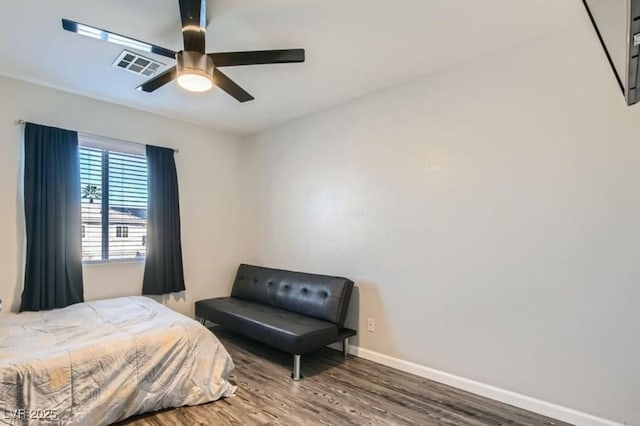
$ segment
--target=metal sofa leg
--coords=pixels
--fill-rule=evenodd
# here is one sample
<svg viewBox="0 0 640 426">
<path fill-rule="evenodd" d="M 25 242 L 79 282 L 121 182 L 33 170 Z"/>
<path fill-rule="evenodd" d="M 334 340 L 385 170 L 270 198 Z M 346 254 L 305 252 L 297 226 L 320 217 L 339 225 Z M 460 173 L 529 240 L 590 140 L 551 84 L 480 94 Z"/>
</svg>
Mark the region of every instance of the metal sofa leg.
<svg viewBox="0 0 640 426">
<path fill-rule="evenodd" d="M 348 356 L 349 350 L 349 338 L 345 338 L 343 341 L 343 353 L 345 360 Z"/>
<path fill-rule="evenodd" d="M 294 358 L 293 369 L 292 377 L 294 381 L 298 381 L 301 379 L 300 370 L 300 362 L 301 358 L 300 354 L 294 354 Z"/>
</svg>

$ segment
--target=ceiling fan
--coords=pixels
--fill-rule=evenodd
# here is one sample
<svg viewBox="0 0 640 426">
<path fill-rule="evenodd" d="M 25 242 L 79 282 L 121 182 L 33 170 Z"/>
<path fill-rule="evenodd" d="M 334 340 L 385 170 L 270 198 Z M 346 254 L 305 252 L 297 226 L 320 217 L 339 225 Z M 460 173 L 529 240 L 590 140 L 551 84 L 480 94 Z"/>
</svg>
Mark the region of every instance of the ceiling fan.
<svg viewBox="0 0 640 426">
<path fill-rule="evenodd" d="M 187 90 L 199 92 L 211 89 L 214 84 L 219 87 L 240 102 L 246 102 L 255 98 L 220 71 L 218 67 L 264 64 L 305 62 L 305 49 L 268 50 L 215 53 L 205 54 L 206 12 L 206 0 L 179 0 L 179 4 L 184 44 L 184 50 L 178 52 L 105 30 L 62 18 L 63 29 L 82 35 L 175 59 L 177 64 L 136 88 L 145 92 L 152 92 L 176 78 L 179 85 Z"/>
</svg>

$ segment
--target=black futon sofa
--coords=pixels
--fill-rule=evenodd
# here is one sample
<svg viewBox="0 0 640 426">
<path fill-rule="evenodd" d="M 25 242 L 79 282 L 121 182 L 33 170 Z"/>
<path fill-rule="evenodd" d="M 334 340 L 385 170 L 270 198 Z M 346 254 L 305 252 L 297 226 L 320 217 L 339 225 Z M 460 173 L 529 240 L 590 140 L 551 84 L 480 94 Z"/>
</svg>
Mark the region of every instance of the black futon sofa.
<svg viewBox="0 0 640 426">
<path fill-rule="evenodd" d="M 195 305 L 195 313 L 202 323 L 208 320 L 228 329 L 290 353 L 294 355 L 293 371 L 292 376 L 295 381 L 300 379 L 300 355 L 339 341 L 343 341 L 343 351 L 346 358 L 348 351 L 348 339 L 356 334 L 355 330 L 348 329 L 343 327 L 354 283 L 350 280 L 345 278 L 289 271 L 242 264 L 238 268 L 230 297 L 216 298 L 198 301 Z"/>
</svg>

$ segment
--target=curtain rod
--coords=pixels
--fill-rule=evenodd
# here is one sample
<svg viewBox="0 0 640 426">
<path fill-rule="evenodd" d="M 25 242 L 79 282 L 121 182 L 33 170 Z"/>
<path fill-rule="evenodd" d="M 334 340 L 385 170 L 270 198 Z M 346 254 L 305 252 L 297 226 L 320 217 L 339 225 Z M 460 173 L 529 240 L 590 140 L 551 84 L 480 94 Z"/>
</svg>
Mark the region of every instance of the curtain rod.
<svg viewBox="0 0 640 426">
<path fill-rule="evenodd" d="M 84 132 L 77 132 L 79 133 L 94 137 L 111 139 L 116 141 L 133 144 L 140 145 L 146 145 L 136 142 L 129 141 L 98 135 L 92 134 Z M 27 123 L 24 119 L 19 119 L 15 121 L 15 124 L 19 125 L 23 125 Z M 179 149 L 172 148 L 175 153 L 179 153 Z"/>
</svg>

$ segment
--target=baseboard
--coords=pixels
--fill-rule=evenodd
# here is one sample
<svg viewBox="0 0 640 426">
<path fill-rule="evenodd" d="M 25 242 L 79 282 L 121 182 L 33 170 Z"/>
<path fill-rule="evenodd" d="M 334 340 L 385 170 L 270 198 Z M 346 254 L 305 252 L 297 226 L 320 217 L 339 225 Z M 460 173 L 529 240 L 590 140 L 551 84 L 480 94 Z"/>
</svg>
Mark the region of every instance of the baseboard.
<svg viewBox="0 0 640 426">
<path fill-rule="evenodd" d="M 517 393 L 424 366 L 367 349 L 354 346 L 350 346 L 349 353 L 353 355 L 390 367 L 476 394 L 565 422 L 581 426 L 622 426 L 622 424 L 562 406 Z M 341 349 L 341 344 L 331 345 L 333 349 Z"/>
</svg>

